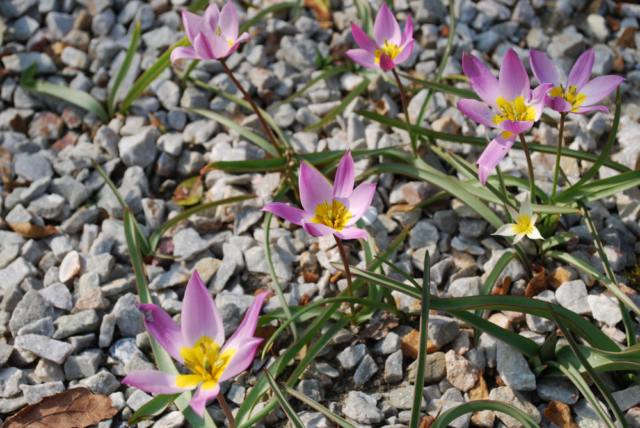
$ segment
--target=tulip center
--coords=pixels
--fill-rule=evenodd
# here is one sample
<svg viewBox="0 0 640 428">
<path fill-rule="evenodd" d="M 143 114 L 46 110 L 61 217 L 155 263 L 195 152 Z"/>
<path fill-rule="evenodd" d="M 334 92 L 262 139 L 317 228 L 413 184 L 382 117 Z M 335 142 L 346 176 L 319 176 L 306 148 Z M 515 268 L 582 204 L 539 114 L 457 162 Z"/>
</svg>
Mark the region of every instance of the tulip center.
<svg viewBox="0 0 640 428">
<path fill-rule="evenodd" d="M 381 57 L 383 53 L 389 56 L 392 60 L 399 55 L 403 48 L 394 44 L 389 44 L 386 38 L 383 48 L 378 48 L 374 51 L 375 59 L 375 63 L 379 65 L 380 61 L 380 57 Z"/>
<path fill-rule="evenodd" d="M 186 375 L 178 375 L 176 381 L 176 385 L 181 388 L 194 387 L 203 382 L 202 387 L 207 390 L 215 387 L 224 371 L 231 361 L 236 351 L 235 349 L 229 349 L 220 354 L 220 346 L 212 339 L 206 336 L 202 336 L 192 348 L 184 347 L 180 349 L 180 354 L 184 361 L 184 365 L 194 374 Z"/>
<path fill-rule="evenodd" d="M 516 223 L 512 227 L 513 231 L 517 234 L 524 234 L 528 235 L 532 233 L 534 229 L 534 225 L 531 220 L 533 218 L 527 214 L 521 214 L 515 219 Z"/>
<path fill-rule="evenodd" d="M 573 107 L 572 112 L 577 112 L 579 107 L 587 98 L 587 96 L 581 93 L 578 93 L 576 86 L 571 86 L 565 91 L 562 85 L 559 87 L 555 87 L 550 91 L 549 95 L 553 97 L 561 97 L 570 103 Z"/>
<path fill-rule="evenodd" d="M 523 97 L 519 96 L 509 104 L 503 97 L 499 97 L 496 102 L 502 114 L 496 114 L 493 119 L 492 122 L 497 125 L 506 120 L 517 121 L 535 121 L 536 109 L 531 106 L 527 106 Z M 507 138 L 513 135 L 512 133 L 505 131 L 502 137 Z"/>
<path fill-rule="evenodd" d="M 315 211 L 315 215 L 311 220 L 312 223 L 323 224 L 338 231 L 342 231 L 352 216 L 351 212 L 347 210 L 345 206 L 339 201 L 332 199 L 331 204 L 327 203 L 327 199 L 323 203 L 318 205 Z"/>
</svg>

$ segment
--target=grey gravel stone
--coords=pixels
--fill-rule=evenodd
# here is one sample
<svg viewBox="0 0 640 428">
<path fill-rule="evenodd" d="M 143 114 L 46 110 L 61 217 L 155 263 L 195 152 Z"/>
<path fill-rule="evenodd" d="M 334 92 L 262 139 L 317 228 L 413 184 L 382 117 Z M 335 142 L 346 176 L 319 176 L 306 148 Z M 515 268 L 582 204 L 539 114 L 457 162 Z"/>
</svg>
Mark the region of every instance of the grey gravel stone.
<svg viewBox="0 0 640 428">
<path fill-rule="evenodd" d="M 95 310 L 87 310 L 71 315 L 61 316 L 54 321 L 54 325 L 56 326 L 56 331 L 53 336 L 54 339 L 63 339 L 72 336 L 84 333 L 90 333 L 97 330 L 100 322 L 100 319 Z"/>
<path fill-rule="evenodd" d="M 559 287 L 556 291 L 556 299 L 560 305 L 568 309 L 581 315 L 591 314 L 591 308 L 588 302 L 586 284 L 581 280 L 572 281 L 566 282 Z"/>
<path fill-rule="evenodd" d="M 95 375 L 86 378 L 79 381 L 79 384 L 86 387 L 91 391 L 96 394 L 104 395 L 108 395 L 116 391 L 120 387 L 120 383 L 113 374 L 107 371 L 101 371 Z"/>
<path fill-rule="evenodd" d="M 354 368 L 364 357 L 367 351 L 366 349 L 366 345 L 362 344 L 358 344 L 346 348 L 335 357 L 340 363 L 342 367 L 348 370 Z"/>
<path fill-rule="evenodd" d="M 497 370 L 504 382 L 514 390 L 524 390 L 528 391 L 536 389 L 536 381 L 535 376 L 529 368 L 528 362 L 521 353 L 509 345 L 499 340 L 497 347 Z"/>
<path fill-rule="evenodd" d="M 71 344 L 52 339 L 46 336 L 31 334 L 20 336 L 18 336 L 15 341 L 16 345 L 23 349 L 27 350 L 41 357 L 49 360 L 57 364 L 63 364 L 66 358 L 74 352 L 74 348 Z"/>
<path fill-rule="evenodd" d="M 10 330 L 15 337 L 21 328 L 37 320 L 48 317 L 53 317 L 53 309 L 47 301 L 35 290 L 29 290 L 23 297 L 16 307 L 12 314 L 9 324 Z"/>
<path fill-rule="evenodd" d="M 20 389 L 21 389 L 28 404 L 33 404 L 39 401 L 43 398 L 47 396 L 63 392 L 66 390 L 64 384 L 59 381 L 55 382 L 50 382 L 37 385 L 20 385 Z"/>
<path fill-rule="evenodd" d="M 359 423 L 372 425 L 380 423 L 384 418 L 384 413 L 376 407 L 376 399 L 371 396 L 359 391 L 350 391 L 346 399 L 343 412 L 347 417 Z"/>
<path fill-rule="evenodd" d="M 537 380 L 537 392 L 540 398 L 546 401 L 558 401 L 570 405 L 576 404 L 580 396 L 578 388 L 569 380 L 565 378 L 555 377 L 542 377 Z"/>
<path fill-rule="evenodd" d="M 403 370 L 402 366 L 403 362 L 403 355 L 401 350 L 398 351 L 390 355 L 387 359 L 385 363 L 385 367 L 384 378 L 386 382 L 391 383 L 396 383 L 402 380 L 403 376 Z"/>
</svg>

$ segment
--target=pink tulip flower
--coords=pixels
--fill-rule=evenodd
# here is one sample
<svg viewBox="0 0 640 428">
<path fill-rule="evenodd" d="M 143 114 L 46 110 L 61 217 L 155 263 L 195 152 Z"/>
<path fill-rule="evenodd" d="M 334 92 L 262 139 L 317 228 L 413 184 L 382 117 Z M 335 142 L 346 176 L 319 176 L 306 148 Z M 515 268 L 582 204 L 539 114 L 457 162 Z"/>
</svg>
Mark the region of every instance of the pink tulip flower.
<svg viewBox="0 0 640 428">
<path fill-rule="evenodd" d="M 345 53 L 352 60 L 363 67 L 374 69 L 392 70 L 395 66 L 407 60 L 410 56 L 414 47 L 412 15 L 408 14 L 404 30 L 401 33 L 398 22 L 385 3 L 383 3 L 376 18 L 374 25 L 374 32 L 375 42 L 368 36 L 362 28 L 351 22 L 352 34 L 360 49 L 351 49 Z"/>
<path fill-rule="evenodd" d="M 220 11 L 214 2 L 205 10 L 204 18 L 182 9 L 182 17 L 185 31 L 190 42 L 193 47 L 178 47 L 173 50 L 170 58 L 172 63 L 180 58 L 186 58 L 204 60 L 220 59 L 228 56 L 237 50 L 241 42 L 250 40 L 250 35 L 246 32 L 238 37 L 239 25 L 236 10 L 230 0 Z"/>
<path fill-rule="evenodd" d="M 487 127 L 496 128 L 502 131 L 496 138 L 491 141 L 478 160 L 479 180 L 485 186 L 488 175 L 501 161 L 515 142 L 517 135 L 532 127 L 534 123 L 540 119 L 544 106 L 544 96 L 551 88 L 553 84 L 543 84 L 531 91 L 529 78 L 521 61 L 514 50 L 509 49 L 505 55 L 500 71 L 499 80 L 474 56 L 465 51 L 462 63 L 464 72 L 473 90 L 486 104 L 476 100 L 468 99 L 461 100 L 458 104 L 459 109 L 467 116 L 473 120 Z"/>
<path fill-rule="evenodd" d="M 543 53 L 533 49 L 530 50 L 530 62 L 533 73 L 537 80 L 542 84 L 550 83 L 554 86 L 545 97 L 547 106 L 558 112 L 565 113 L 586 113 L 591 111 L 598 110 L 609 113 L 608 107 L 594 105 L 610 94 L 625 78 L 615 75 L 608 75 L 597 77 L 589 81 L 595 60 L 594 48 L 592 47 L 581 55 L 574 65 L 567 79 L 565 87 L 560 82 L 559 73 L 552 61 Z"/>
<path fill-rule="evenodd" d="M 370 205 L 375 192 L 376 184 L 370 183 L 363 183 L 354 189 L 355 175 L 354 161 L 349 149 L 339 163 L 333 188 L 319 172 L 306 164 L 301 162 L 299 177 L 299 192 L 303 209 L 295 208 L 279 202 L 270 203 L 263 207 L 262 211 L 270 212 L 290 222 L 301 226 L 312 236 L 319 237 L 333 234 L 342 239 L 367 239 L 366 231 L 353 226 L 362 216 Z"/>
<path fill-rule="evenodd" d="M 254 337 L 260 310 L 269 292 L 260 293 L 250 306 L 242 322 L 236 331 L 225 344 L 225 332 L 221 317 L 211 295 L 195 271 L 186 288 L 181 316 L 181 328 L 176 324 L 169 314 L 155 304 L 136 304 L 142 313 L 147 330 L 168 353 L 174 359 L 190 370 L 192 374 L 178 375 L 152 370 L 141 370 L 132 372 L 123 379 L 122 384 L 133 386 L 149 393 L 164 394 L 174 394 L 196 389 L 189 406 L 202 418 L 207 401 L 216 397 L 220 390 L 220 383 L 238 375 L 247 369 L 252 362 L 258 347 L 263 339 Z"/>
</svg>

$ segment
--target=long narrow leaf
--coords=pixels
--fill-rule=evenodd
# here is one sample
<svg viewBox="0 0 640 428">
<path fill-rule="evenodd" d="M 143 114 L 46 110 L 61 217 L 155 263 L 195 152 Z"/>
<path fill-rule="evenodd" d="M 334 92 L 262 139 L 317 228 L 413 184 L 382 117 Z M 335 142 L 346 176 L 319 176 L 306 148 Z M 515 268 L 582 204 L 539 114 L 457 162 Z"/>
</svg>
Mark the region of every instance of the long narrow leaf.
<svg viewBox="0 0 640 428">
<path fill-rule="evenodd" d="M 173 395 L 159 395 L 144 405 L 134 413 L 127 423 L 129 426 L 133 426 L 143 421 L 159 415 L 163 413 L 169 405 L 175 401 L 179 394 Z"/>
<path fill-rule="evenodd" d="M 510 252 L 505 252 L 500 258 L 487 278 L 483 287 L 480 294 L 483 295 L 489 295 L 494 286 L 496 281 L 506 267 L 511 261 L 515 256 L 515 254 Z M 474 338 L 480 338 L 480 332 L 476 329 L 474 329 Z M 482 310 L 476 310 L 475 313 L 476 316 L 481 317 L 482 315 Z"/>
<path fill-rule="evenodd" d="M 269 384 L 275 396 L 284 412 L 295 428 L 306 428 L 302 422 L 295 411 L 291 406 L 282 392 L 279 387 L 269 370 L 264 370 L 264 373 Z"/>
<path fill-rule="evenodd" d="M 478 400 L 459 405 L 445 412 L 437 417 L 431 428 L 445 428 L 453 421 L 459 417 L 469 413 L 490 410 L 504 413 L 514 418 L 526 428 L 535 428 L 539 425 L 529 416 L 518 408 L 502 402 L 483 400 Z"/>
<path fill-rule="evenodd" d="M 116 97 L 121 84 L 125 78 L 129 70 L 132 61 L 137 49 L 141 34 L 141 23 L 139 19 L 132 33 L 129 47 L 124 60 L 116 77 L 109 96 L 108 105 L 109 116 L 113 118 L 117 101 L 116 102 Z"/>
<path fill-rule="evenodd" d="M 430 280 L 430 262 L 429 253 L 425 252 L 423 284 L 422 291 L 422 303 L 420 324 L 419 337 L 420 335 L 418 360 L 414 390 L 413 403 L 411 411 L 411 418 L 409 428 L 419 428 L 420 424 L 420 412 L 423 399 L 424 377 L 427 352 L 429 314 L 430 306 L 430 288 L 429 284 Z"/>
<path fill-rule="evenodd" d="M 335 423 L 340 426 L 344 428 L 354 428 L 356 427 L 344 419 L 331 412 L 325 407 L 314 401 L 290 387 L 286 385 L 283 385 L 283 388 L 291 395 L 301 401 L 308 406 L 319 412 L 323 414 Z"/>
</svg>

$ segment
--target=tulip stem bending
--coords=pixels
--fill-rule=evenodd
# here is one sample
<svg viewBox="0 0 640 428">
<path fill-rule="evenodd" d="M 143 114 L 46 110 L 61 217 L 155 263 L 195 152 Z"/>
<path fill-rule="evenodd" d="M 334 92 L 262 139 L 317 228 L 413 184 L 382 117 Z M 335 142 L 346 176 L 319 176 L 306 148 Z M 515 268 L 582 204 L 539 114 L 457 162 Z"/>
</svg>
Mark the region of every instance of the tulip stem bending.
<svg viewBox="0 0 640 428">
<path fill-rule="evenodd" d="M 335 240 L 337 244 L 342 260 L 345 267 L 345 273 L 347 281 L 348 291 L 348 296 L 353 298 L 353 293 L 352 280 L 350 272 L 349 263 L 342 241 L 342 239 L 335 235 L 334 236 Z M 351 315 L 355 317 L 355 312 L 354 307 L 352 302 L 350 302 Z"/>
<path fill-rule="evenodd" d="M 554 175 L 553 182 L 552 193 L 551 197 L 554 198 L 556 194 L 557 187 L 559 175 L 561 156 L 561 151 L 563 143 L 563 134 L 564 124 L 566 113 L 562 113 L 559 125 L 559 132 L 557 150 L 555 165 Z"/>
<path fill-rule="evenodd" d="M 530 151 L 529 150 L 527 144 L 525 140 L 524 134 L 520 133 L 519 136 L 525 155 L 528 167 L 529 172 L 530 190 L 531 204 L 535 203 L 535 186 L 534 171 L 531 159 Z"/>
<path fill-rule="evenodd" d="M 265 121 L 259 109 L 251 97 L 237 80 L 230 69 L 228 67 L 223 57 L 219 59 L 219 60 L 223 68 L 228 75 L 236 86 L 242 93 L 244 97 L 250 104 L 266 132 L 272 145 L 278 153 L 281 158 L 283 155 L 281 150 L 279 146 L 275 140 L 275 138 L 271 130 Z"/>
<path fill-rule="evenodd" d="M 222 393 L 220 393 L 217 397 L 219 403 L 228 421 L 228 424 L 229 428 L 236 428 L 235 418 L 234 417 Z"/>
<path fill-rule="evenodd" d="M 411 124 L 409 116 L 407 101 L 406 94 L 403 86 L 400 80 L 400 78 L 395 68 L 393 68 L 392 71 L 398 86 L 400 92 L 402 105 L 405 118 L 406 125 L 409 136 L 411 139 Z M 415 143 L 413 138 L 412 141 L 414 156 L 417 156 L 417 140 Z"/>
</svg>

